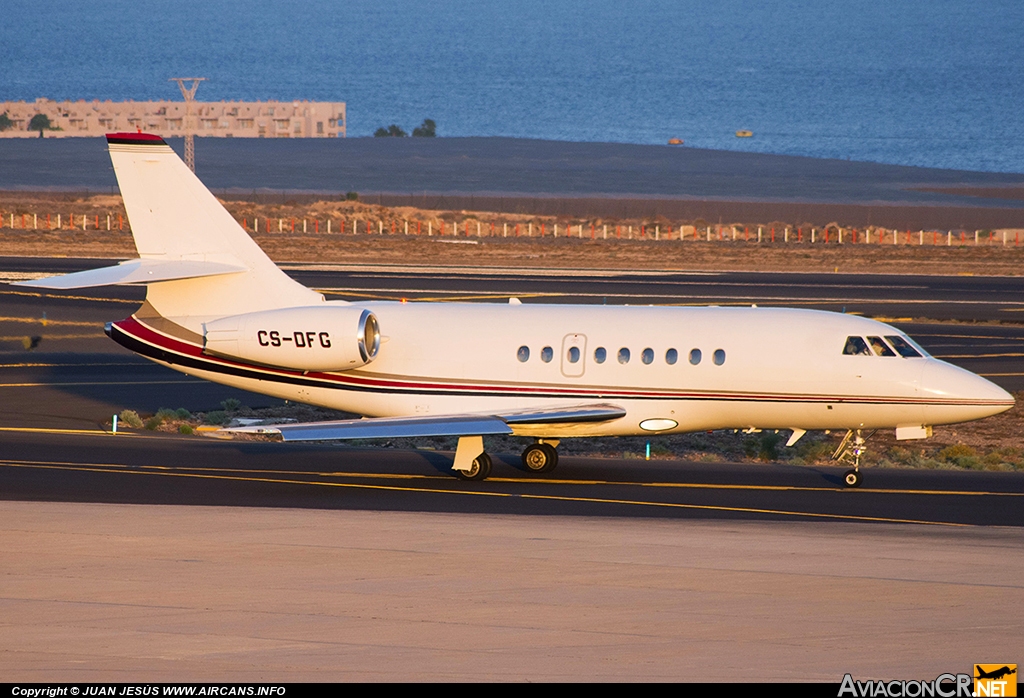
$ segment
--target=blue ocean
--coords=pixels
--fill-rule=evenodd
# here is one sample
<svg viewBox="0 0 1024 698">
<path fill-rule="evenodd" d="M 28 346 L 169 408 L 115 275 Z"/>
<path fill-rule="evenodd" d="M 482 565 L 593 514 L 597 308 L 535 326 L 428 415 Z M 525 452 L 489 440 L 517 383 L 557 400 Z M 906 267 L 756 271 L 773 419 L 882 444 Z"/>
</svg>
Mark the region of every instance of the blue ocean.
<svg viewBox="0 0 1024 698">
<path fill-rule="evenodd" d="M 409 132 L 425 118 L 436 120 L 439 136 L 507 136 L 560 140 L 659 144 L 678 137 L 689 146 L 997 172 L 1024 172 L 1024 3 L 1019 0 L 718 0 L 703 2 L 692 0 L 461 0 L 348 2 L 327 0 L 2 0 L 0 7 L 0 100 L 37 98 L 137 100 L 178 98 L 171 76 L 204 76 L 197 99 L 310 99 L 348 102 L 349 137 L 370 136 L 376 128 L 396 122 Z M 752 131 L 751 138 L 736 138 L 740 129 Z"/>
</svg>

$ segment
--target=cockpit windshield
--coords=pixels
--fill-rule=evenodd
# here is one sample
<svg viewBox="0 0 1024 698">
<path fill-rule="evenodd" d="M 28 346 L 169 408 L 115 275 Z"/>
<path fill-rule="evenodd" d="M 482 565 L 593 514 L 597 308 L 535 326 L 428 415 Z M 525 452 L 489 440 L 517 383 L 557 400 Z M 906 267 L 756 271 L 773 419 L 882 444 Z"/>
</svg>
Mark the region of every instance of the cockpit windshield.
<svg viewBox="0 0 1024 698">
<path fill-rule="evenodd" d="M 868 336 L 867 340 L 876 355 L 887 357 L 895 357 L 896 353 L 884 342 L 881 337 L 875 336 Z"/>
<path fill-rule="evenodd" d="M 916 357 L 920 357 L 923 355 L 913 347 L 907 339 L 900 336 L 886 336 L 885 338 L 900 355 L 906 358 Z"/>
<path fill-rule="evenodd" d="M 848 337 L 844 346 L 843 355 L 849 355 L 894 357 L 898 355 L 905 358 L 918 358 L 930 356 L 926 351 L 906 336 L 898 335 L 886 335 L 884 339 L 878 336 L 870 336 L 866 338 L 855 336 Z"/>
</svg>

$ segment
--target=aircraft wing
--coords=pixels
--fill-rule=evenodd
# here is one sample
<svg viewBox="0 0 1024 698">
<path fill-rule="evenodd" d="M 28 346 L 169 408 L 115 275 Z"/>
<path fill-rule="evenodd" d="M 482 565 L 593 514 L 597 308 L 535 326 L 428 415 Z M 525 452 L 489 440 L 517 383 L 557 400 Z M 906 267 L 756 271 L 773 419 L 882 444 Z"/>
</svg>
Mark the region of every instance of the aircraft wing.
<svg viewBox="0 0 1024 698">
<path fill-rule="evenodd" d="M 597 404 L 545 409 L 523 410 L 490 415 L 483 414 L 449 415 L 414 417 L 374 418 L 231 428 L 224 431 L 245 433 L 280 434 L 285 441 L 304 441 L 391 438 L 439 436 L 462 436 L 511 435 L 513 431 L 512 425 L 597 422 L 620 418 L 626 415 L 625 409 L 609 404 Z"/>
</svg>

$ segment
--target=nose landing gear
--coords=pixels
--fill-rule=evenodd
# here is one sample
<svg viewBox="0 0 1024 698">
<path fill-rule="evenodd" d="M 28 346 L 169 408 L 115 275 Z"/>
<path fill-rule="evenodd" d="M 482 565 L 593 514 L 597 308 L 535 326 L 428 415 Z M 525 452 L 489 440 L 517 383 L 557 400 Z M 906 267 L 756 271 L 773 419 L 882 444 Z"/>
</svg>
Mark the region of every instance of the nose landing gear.
<svg viewBox="0 0 1024 698">
<path fill-rule="evenodd" d="M 869 433 L 867 437 L 862 436 L 861 429 L 856 430 L 849 430 L 832 456 L 832 459 L 841 462 L 846 462 L 853 465 L 853 469 L 846 471 L 843 477 L 844 485 L 848 488 L 858 488 L 862 482 L 862 478 L 859 467 L 861 457 L 866 451 L 865 442 L 874 432 Z"/>
</svg>

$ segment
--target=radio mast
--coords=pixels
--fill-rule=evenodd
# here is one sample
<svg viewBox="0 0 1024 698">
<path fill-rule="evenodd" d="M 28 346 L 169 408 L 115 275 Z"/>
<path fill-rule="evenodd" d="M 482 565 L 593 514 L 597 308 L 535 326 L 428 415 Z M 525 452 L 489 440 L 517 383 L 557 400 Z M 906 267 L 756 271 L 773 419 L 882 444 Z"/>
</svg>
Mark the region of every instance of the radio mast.
<svg viewBox="0 0 1024 698">
<path fill-rule="evenodd" d="M 177 82 L 186 103 L 186 111 L 184 127 L 185 133 L 185 142 L 184 161 L 191 171 L 195 172 L 194 151 L 194 134 L 195 128 L 193 107 L 195 94 L 200 82 L 207 79 L 202 77 L 169 78 L 169 81 Z M 191 81 L 190 85 L 186 88 L 185 81 Z"/>
</svg>

